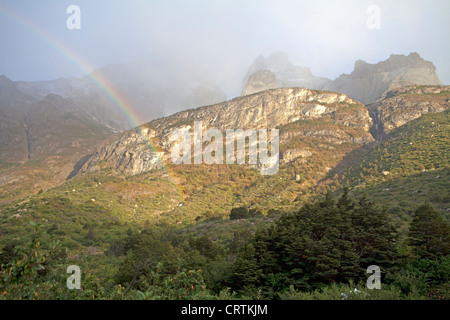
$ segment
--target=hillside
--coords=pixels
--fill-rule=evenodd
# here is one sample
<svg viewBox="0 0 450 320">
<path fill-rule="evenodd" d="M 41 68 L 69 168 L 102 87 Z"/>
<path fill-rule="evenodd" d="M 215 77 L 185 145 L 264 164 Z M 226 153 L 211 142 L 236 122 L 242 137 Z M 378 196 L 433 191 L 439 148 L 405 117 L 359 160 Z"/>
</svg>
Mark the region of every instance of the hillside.
<svg viewBox="0 0 450 320">
<path fill-rule="evenodd" d="M 449 199 L 448 195 L 449 185 L 449 163 L 450 155 L 448 145 L 450 134 L 449 122 L 450 118 L 450 110 L 442 112 L 424 115 L 392 131 L 385 140 L 341 172 L 340 183 L 351 186 L 357 194 L 367 193 L 398 209 L 395 213 L 407 220 L 414 207 L 426 201 L 431 203 L 445 215 L 449 215 Z"/>
<path fill-rule="evenodd" d="M 114 133 L 109 127 L 105 126 L 93 116 L 85 111 L 82 105 L 72 99 L 50 94 L 41 100 L 37 100 L 20 92 L 15 83 L 5 77 L 0 80 L 0 203 L 4 203 L 46 190 L 63 183 L 73 170 L 77 162 L 95 149 L 98 144 Z"/>
<path fill-rule="evenodd" d="M 430 113 L 442 112 L 450 107 L 450 86 L 433 86 L 416 85 L 398 88 L 388 91 L 383 99 L 379 99 L 377 102 L 367 105 L 370 111 L 375 123 L 373 134 L 380 142 L 392 130 L 409 122 L 425 114 Z"/>
<path fill-rule="evenodd" d="M 204 214 L 220 216 L 227 215 L 232 206 L 243 205 L 267 207 L 266 209 L 277 207 L 290 207 L 299 194 L 310 194 L 317 182 L 348 153 L 364 144 L 375 141 L 369 132 L 372 121 L 366 108 L 361 104 L 339 93 L 323 92 L 299 88 L 270 90 L 219 104 L 181 112 L 169 117 L 153 121 L 137 130 L 131 130 L 108 140 L 88 159 L 80 171 L 81 176 L 93 172 L 100 172 L 109 168 L 129 176 L 144 174 L 152 170 L 159 172 L 167 172 L 180 191 L 180 196 L 170 200 L 174 203 L 163 210 L 167 216 L 173 217 L 194 218 Z M 256 165 L 245 165 L 173 165 L 171 158 L 171 151 L 174 146 L 170 141 L 170 134 L 177 129 L 188 130 L 192 136 L 192 127 L 195 120 L 202 120 L 203 132 L 208 128 L 217 128 L 223 132 L 230 128 L 254 129 L 278 128 L 280 133 L 280 171 L 272 176 L 261 176 Z M 164 170 L 158 158 L 164 160 Z M 152 212 L 162 209 L 147 208 Z M 154 148 L 148 148 L 147 139 Z"/>
<path fill-rule="evenodd" d="M 378 217 L 372 227 L 378 230 L 380 220 L 399 231 L 400 239 L 395 248 L 401 256 L 395 262 L 397 268 L 412 268 L 404 265 L 412 258 L 411 249 L 404 241 L 417 206 L 427 201 L 448 218 L 448 135 L 449 111 L 433 113 L 441 107 L 447 109 L 447 89 L 439 87 L 426 87 L 419 90 L 406 88 L 378 103 L 375 110 L 385 110 L 386 120 L 395 108 L 383 108 L 394 99 L 403 97 L 403 92 L 410 92 L 408 110 L 413 111 L 426 98 L 439 107 L 427 109 L 428 113 L 395 128 L 384 135 L 380 144 L 375 139 L 374 123 L 366 106 L 340 93 L 294 88 L 273 89 L 218 104 L 180 112 L 108 138 L 78 165 L 65 183 L 32 196 L 0 206 L 0 230 L 2 250 L 9 254 L 11 246 L 24 243 L 36 229 L 29 221 L 42 223 L 40 238 L 43 250 L 50 250 L 54 241 L 58 240 L 62 249 L 45 265 L 50 270 L 32 284 L 41 297 L 77 297 L 58 288 L 60 267 L 68 263 L 82 265 L 89 279 L 96 279 L 92 291 L 96 298 L 123 298 L 125 287 L 132 286 L 133 266 L 146 257 L 158 260 L 158 266 L 151 266 L 139 272 L 144 279 L 153 279 L 152 290 L 172 290 L 168 280 L 191 275 L 185 281 L 196 288 L 208 288 L 209 297 L 202 290 L 196 298 L 220 297 L 231 298 L 222 288 L 231 286 L 240 299 L 256 298 L 259 293 L 244 290 L 241 284 L 253 279 L 241 275 L 254 269 L 246 268 L 272 249 L 270 245 L 259 249 L 263 253 L 253 256 L 251 247 L 265 239 L 278 236 L 267 231 L 277 229 L 295 242 L 291 229 L 305 230 L 301 224 L 318 223 L 320 231 L 325 226 L 337 226 L 342 234 L 349 235 L 345 225 L 324 223 L 321 219 L 334 219 L 344 211 L 336 211 L 344 200 L 335 201 L 323 197 L 328 189 L 340 197 L 343 187 L 348 187 L 354 200 L 365 193 L 380 206 L 358 209 L 364 202 L 355 207 L 365 218 L 367 209 Z M 258 166 L 244 165 L 173 164 L 170 160 L 171 144 L 169 137 L 173 131 L 182 128 L 191 135 L 194 120 L 203 121 L 204 128 L 278 128 L 280 135 L 280 168 L 275 175 L 261 175 Z M 420 294 L 412 290 L 379 292 L 393 298 L 425 296 L 432 298 L 448 296 L 444 280 L 421 288 Z M 287 297 L 297 297 L 300 293 L 263 277 L 264 294 L 272 299 L 276 289 Z M 407 283 L 420 283 L 420 276 L 413 275 L 404 281 L 400 270 L 389 283 L 392 289 Z M 320 211 L 309 219 L 298 219 L 298 214 L 307 212 L 308 208 Z M 285 267 L 282 254 L 272 267 L 278 270 Z M 147 290 L 146 281 L 140 279 L 135 290 Z M 336 251 L 317 247 L 326 255 L 334 255 Z M 140 292 L 127 290 L 128 295 L 140 297 Z M 163 277 L 165 282 L 157 282 L 152 276 Z M 18 294 L 12 286 L 7 295 Z M 360 269 L 351 269 L 355 275 L 360 273 Z M 334 248 L 341 247 L 337 239 Z M 166 291 L 164 297 L 174 297 Z M 191 271 L 180 271 L 180 266 Z M 326 207 L 331 213 L 323 214 Z M 389 250 L 394 250 L 393 240 Z M 328 284 L 326 276 L 322 284 Z"/>
<path fill-rule="evenodd" d="M 123 216 L 126 220 L 188 222 L 194 219 L 225 218 L 233 207 L 244 206 L 268 211 L 272 209 L 289 211 L 323 192 L 337 181 L 339 185 L 357 186 L 363 183 L 359 188 L 378 180 L 382 181 L 393 178 L 396 182 L 412 173 L 419 173 L 423 170 L 446 168 L 447 113 L 436 113 L 424 116 L 394 130 L 381 144 L 377 145 L 373 136 L 373 123 L 368 110 L 361 104 L 341 94 L 297 88 L 270 90 L 219 104 L 185 111 L 143 125 L 139 130 L 131 130 L 109 138 L 89 156 L 84 158 L 80 165 L 70 176 L 71 180 L 55 192 L 77 203 L 88 203 L 92 200 L 108 209 L 109 214 Z M 169 137 L 174 130 L 183 128 L 192 134 L 193 120 L 202 120 L 203 132 L 208 128 L 215 127 L 225 132 L 225 128 L 278 128 L 280 132 L 280 168 L 276 175 L 262 176 L 255 165 L 201 165 L 189 164 L 176 165 L 171 162 L 171 143 Z M 429 108 L 430 112 L 447 108 L 444 87 L 428 87 L 415 93 L 415 99 L 410 93 L 409 110 L 416 108 L 415 102 L 430 96 L 436 108 Z M 386 107 L 394 99 L 404 97 L 402 93 L 379 102 L 377 108 L 396 111 Z M 105 184 L 102 177 L 111 177 L 111 181 Z M 411 87 L 398 92 L 410 92 Z M 433 144 L 426 138 L 433 136 Z M 441 93 L 428 93 L 439 89 Z M 441 203 L 438 208 L 444 209 Z"/>
</svg>

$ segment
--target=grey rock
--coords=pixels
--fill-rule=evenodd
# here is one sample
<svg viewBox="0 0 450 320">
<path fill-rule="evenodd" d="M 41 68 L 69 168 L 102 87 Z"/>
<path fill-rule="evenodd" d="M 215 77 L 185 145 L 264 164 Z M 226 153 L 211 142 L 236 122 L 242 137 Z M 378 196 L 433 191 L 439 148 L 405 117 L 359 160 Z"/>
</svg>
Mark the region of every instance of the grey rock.
<svg viewBox="0 0 450 320">
<path fill-rule="evenodd" d="M 354 69 L 351 74 L 344 74 L 339 77 L 325 86 L 324 90 L 338 91 L 344 93 L 353 98 L 366 104 L 371 103 L 384 96 L 389 91 L 396 88 L 411 85 L 442 85 L 436 73 L 436 69 L 432 62 L 426 61 L 416 53 L 411 53 L 407 56 L 403 55 L 392 55 L 386 60 L 373 65 L 360 60 L 356 61 Z"/>
</svg>

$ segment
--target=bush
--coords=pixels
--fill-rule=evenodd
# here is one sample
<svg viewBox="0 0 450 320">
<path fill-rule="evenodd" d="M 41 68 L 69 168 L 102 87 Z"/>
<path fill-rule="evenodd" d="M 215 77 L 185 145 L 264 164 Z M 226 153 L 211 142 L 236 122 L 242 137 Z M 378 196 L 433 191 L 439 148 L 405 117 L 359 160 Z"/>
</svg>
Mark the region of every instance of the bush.
<svg viewBox="0 0 450 320">
<path fill-rule="evenodd" d="M 249 212 L 247 208 L 245 207 L 238 207 L 232 209 L 230 215 L 230 220 L 234 220 L 247 218 L 249 216 Z"/>
<path fill-rule="evenodd" d="M 292 285 L 286 292 L 279 294 L 280 299 L 285 300 L 403 300 L 401 299 L 410 300 L 421 300 L 425 298 L 416 292 L 417 291 L 404 295 L 398 288 L 391 286 L 384 288 L 371 290 L 362 285 L 355 286 L 351 281 L 349 284 L 340 284 L 334 283 L 323 288 L 308 292 L 296 291 Z"/>
</svg>

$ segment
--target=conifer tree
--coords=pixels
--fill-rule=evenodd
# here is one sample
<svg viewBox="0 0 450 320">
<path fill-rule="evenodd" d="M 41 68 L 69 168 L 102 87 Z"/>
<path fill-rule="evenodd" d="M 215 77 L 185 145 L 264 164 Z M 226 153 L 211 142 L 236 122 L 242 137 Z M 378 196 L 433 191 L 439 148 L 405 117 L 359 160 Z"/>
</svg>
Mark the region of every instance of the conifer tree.
<svg viewBox="0 0 450 320">
<path fill-rule="evenodd" d="M 426 202 L 415 210 L 409 233 L 409 241 L 413 248 L 413 252 L 417 257 L 422 258 L 435 259 L 449 254 L 450 250 L 450 228 L 449 224 L 442 215 L 441 215 Z"/>
</svg>

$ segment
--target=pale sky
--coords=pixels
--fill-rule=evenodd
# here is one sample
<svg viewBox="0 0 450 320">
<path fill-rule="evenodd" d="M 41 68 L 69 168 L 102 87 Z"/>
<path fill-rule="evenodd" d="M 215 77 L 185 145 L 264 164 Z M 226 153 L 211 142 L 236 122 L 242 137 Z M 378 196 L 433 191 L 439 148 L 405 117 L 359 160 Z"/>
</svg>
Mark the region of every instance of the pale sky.
<svg viewBox="0 0 450 320">
<path fill-rule="evenodd" d="M 107 64 L 124 63 L 157 55 L 170 56 L 193 64 L 209 72 L 230 97 L 240 93 L 243 78 L 249 66 L 258 55 L 268 56 L 275 51 L 285 51 L 294 64 L 309 67 L 314 75 L 334 79 L 343 73 L 350 73 L 353 69 L 355 61 L 360 59 L 373 64 L 386 59 L 392 54 L 408 54 L 416 51 L 426 60 L 432 61 L 437 68 L 438 75 L 444 84 L 450 84 L 450 18 L 450 0 L 392 0 L 388 1 L 370 0 L 339 1 L 261 0 L 51 0 L 0 0 L 0 75 L 5 75 L 13 80 L 49 80 L 61 77 L 83 76 L 87 71 L 72 58 L 79 57 L 90 68 L 99 68 Z M 81 11 L 80 20 L 81 30 L 69 30 L 66 25 L 68 7 L 73 4 L 78 5 Z M 380 7 L 380 29 L 370 30 L 367 26 L 368 15 L 367 8 L 372 5 Z"/>
</svg>

